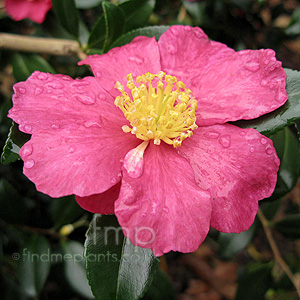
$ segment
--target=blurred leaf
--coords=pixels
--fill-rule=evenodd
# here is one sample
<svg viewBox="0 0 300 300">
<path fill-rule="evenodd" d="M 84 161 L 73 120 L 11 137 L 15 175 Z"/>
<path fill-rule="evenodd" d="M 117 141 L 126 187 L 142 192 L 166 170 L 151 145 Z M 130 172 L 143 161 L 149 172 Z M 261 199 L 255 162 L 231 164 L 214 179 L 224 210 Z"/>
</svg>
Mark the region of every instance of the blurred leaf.
<svg viewBox="0 0 300 300">
<path fill-rule="evenodd" d="M 238 288 L 236 293 L 235 300 L 249 300 L 258 299 L 256 300 L 264 299 L 265 294 L 272 285 L 272 275 L 271 277 L 272 263 L 264 264 L 260 263 L 253 266 L 248 267 L 245 273 L 240 276 L 238 282 Z"/>
<path fill-rule="evenodd" d="M 194 19 L 197 24 L 198 25 L 204 24 L 203 23 L 205 16 L 205 8 L 206 4 L 205 2 L 201 3 L 197 2 L 198 1 L 193 2 L 187 1 L 187 0 L 183 2 L 183 4 L 187 11 Z"/>
<path fill-rule="evenodd" d="M 273 112 L 270 113 L 253 120 L 245 121 L 240 121 L 233 123 L 239 126 L 245 128 L 253 128 L 257 130 L 263 134 L 269 136 L 274 134 L 285 127 L 290 125 L 297 120 L 300 119 L 300 88 L 299 84 L 300 80 L 300 72 L 293 70 L 289 69 L 285 69 L 287 76 L 287 93 L 289 97 L 287 102 L 284 105 Z"/>
<path fill-rule="evenodd" d="M 15 53 L 12 57 L 12 61 L 11 61 L 13 69 L 13 74 L 17 82 L 18 81 L 24 81 L 36 70 L 38 70 L 42 72 L 47 72 L 55 74 L 55 71 L 48 62 L 39 55 L 33 54 L 25 54 Z"/>
<path fill-rule="evenodd" d="M 81 43 L 86 44 L 87 44 L 90 33 L 86 25 L 80 20 L 79 25 L 79 39 Z"/>
<path fill-rule="evenodd" d="M 100 3 L 104 1 L 105 0 L 75 0 L 76 6 L 77 8 L 82 9 L 87 9 L 92 8 L 100 4 Z"/>
<path fill-rule="evenodd" d="M 124 27 L 125 22 L 124 15 L 121 9 L 115 5 L 111 3 L 107 2 L 102 2 L 103 10 L 103 14 L 98 20 L 93 28 L 88 41 L 88 48 L 97 48 L 105 50 L 112 42 L 122 34 Z"/>
<path fill-rule="evenodd" d="M 168 30 L 170 26 L 148 26 L 150 27 L 146 27 L 134 30 L 121 36 L 110 48 L 122 46 L 131 42 L 135 37 L 140 36 L 154 37 L 158 40 L 162 34 Z"/>
<path fill-rule="evenodd" d="M 94 299 L 86 277 L 86 273 L 84 265 L 84 255 L 83 257 L 84 248 L 82 244 L 78 242 L 74 241 L 63 241 L 62 244 L 62 248 L 64 255 L 64 268 L 65 276 L 72 289 L 84 297 L 88 299 Z"/>
<path fill-rule="evenodd" d="M 296 35 L 300 34 L 300 8 L 299 8 L 295 10 L 294 11 L 292 15 L 291 20 L 291 21 L 288 27 L 285 31 L 285 34 L 290 35 Z"/>
<path fill-rule="evenodd" d="M 255 231 L 255 224 L 253 224 L 250 228 L 249 230 L 239 233 L 241 234 L 233 233 L 222 233 L 222 231 L 219 235 L 218 241 L 219 247 L 219 254 L 222 259 L 231 259 L 238 253 L 247 247 L 251 241 L 254 235 Z"/>
<path fill-rule="evenodd" d="M 20 195 L 15 188 L 4 179 L 1 179 L 0 182 L 0 218 L 10 223 L 23 223 L 28 220 L 31 206 L 30 200 Z"/>
<path fill-rule="evenodd" d="M 42 289 L 48 276 L 50 270 L 51 262 L 50 244 L 46 238 L 40 235 L 34 235 L 27 241 L 23 247 L 19 262 L 18 269 L 18 277 L 22 290 L 29 296 L 37 298 Z"/>
<path fill-rule="evenodd" d="M 136 28 L 143 27 L 148 23 L 149 18 L 153 11 L 155 4 L 155 0 L 129 0 L 120 4 L 118 7 L 121 8 L 124 14 L 126 23 L 125 26 L 125 32 L 127 32 Z"/>
<path fill-rule="evenodd" d="M 5 274 L 1 274 L 0 272 L 0 299 L 3 300 L 27 300 L 30 298 L 27 296 L 23 294 L 21 290 L 19 285 L 11 279 Z"/>
<path fill-rule="evenodd" d="M 289 128 L 285 128 L 285 129 L 270 137 L 273 141 L 276 151 L 281 163 L 277 176 L 277 182 L 275 190 L 272 196 L 269 198 L 270 200 L 277 199 L 290 192 L 295 185 L 297 181 L 299 176 L 300 162 L 300 157 L 298 141 L 297 137 L 293 134 Z"/>
<path fill-rule="evenodd" d="M 56 15 L 58 19 L 64 28 L 70 33 L 77 38 L 79 35 L 79 14 L 77 9 L 75 5 L 75 1 L 73 0 L 52 0 L 53 8 Z"/>
<path fill-rule="evenodd" d="M 170 281 L 169 277 L 160 269 L 159 268 L 153 279 L 152 285 L 150 287 L 143 298 L 143 300 L 171 300 L 175 299 L 175 296 L 172 284 Z"/>
<path fill-rule="evenodd" d="M 290 238 L 299 239 L 300 237 L 300 214 L 295 214 L 297 215 L 291 215 L 275 223 L 273 228 L 282 234 L 286 237 Z"/>
<path fill-rule="evenodd" d="M 53 207 L 52 216 L 54 222 L 54 226 L 56 229 L 63 225 L 72 223 L 79 219 L 82 215 L 84 211 L 77 203 L 73 196 L 68 196 L 57 199 L 54 199 Z"/>
<path fill-rule="evenodd" d="M 7 165 L 20 159 L 19 152 L 21 147 L 30 139 L 30 135 L 24 133 L 20 131 L 19 132 L 18 126 L 14 121 L 12 126 L 11 126 L 9 134 L 4 147 L 3 152 L 1 156 L 1 163 L 5 165 Z"/>
<path fill-rule="evenodd" d="M 152 250 L 133 246 L 129 240 L 125 238 L 115 216 L 114 215 L 100 216 L 96 214 L 86 234 L 85 251 L 86 264 L 88 280 L 96 299 L 107 300 L 113 299 L 122 300 L 131 300 L 140 299 L 151 284 L 153 278 L 159 265 L 159 259 L 153 255 Z"/>
</svg>

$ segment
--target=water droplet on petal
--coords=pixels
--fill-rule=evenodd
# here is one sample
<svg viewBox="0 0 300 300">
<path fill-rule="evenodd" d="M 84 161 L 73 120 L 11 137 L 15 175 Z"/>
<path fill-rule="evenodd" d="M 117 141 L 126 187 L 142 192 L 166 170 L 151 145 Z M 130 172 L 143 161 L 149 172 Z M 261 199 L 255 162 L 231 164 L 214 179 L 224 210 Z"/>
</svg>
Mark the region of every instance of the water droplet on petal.
<svg viewBox="0 0 300 300">
<path fill-rule="evenodd" d="M 276 60 L 276 58 L 274 56 L 269 59 L 273 62 L 277 61 Z"/>
<path fill-rule="evenodd" d="M 56 89 L 60 89 L 64 88 L 64 84 L 58 81 L 54 81 L 56 82 L 51 82 L 46 85 L 48 88 Z"/>
<path fill-rule="evenodd" d="M 204 37 L 202 36 L 204 35 L 200 28 L 194 28 L 194 35 L 198 38 Z"/>
<path fill-rule="evenodd" d="M 101 78 L 102 76 L 102 72 L 99 71 L 95 73 L 95 75 L 97 78 Z"/>
<path fill-rule="evenodd" d="M 43 92 L 43 88 L 41 87 L 37 87 L 35 90 L 35 95 L 38 95 L 42 93 Z"/>
<path fill-rule="evenodd" d="M 245 136 L 246 134 L 246 132 L 245 131 L 241 131 L 240 134 L 241 136 Z"/>
<path fill-rule="evenodd" d="M 96 100 L 95 97 L 95 96 L 79 95 L 75 95 L 74 97 L 80 102 L 85 105 L 90 105 L 94 104 Z"/>
<path fill-rule="evenodd" d="M 74 153 L 76 148 L 73 146 L 71 146 L 68 150 L 69 153 Z"/>
<path fill-rule="evenodd" d="M 24 162 L 24 167 L 27 169 L 31 169 L 34 165 L 35 164 L 34 160 L 30 159 Z"/>
<path fill-rule="evenodd" d="M 231 142 L 231 138 L 230 135 L 222 135 L 219 140 L 219 143 L 225 148 L 226 148 L 230 147 Z"/>
<path fill-rule="evenodd" d="M 275 67 L 276 66 L 270 66 L 270 71 L 274 71 Z"/>
<path fill-rule="evenodd" d="M 221 134 L 215 131 L 209 131 L 211 132 L 207 132 L 203 135 L 206 137 L 212 139 L 217 139 L 220 135 Z"/>
<path fill-rule="evenodd" d="M 254 153 L 253 152 L 255 151 L 254 147 L 250 147 L 250 152 Z"/>
<path fill-rule="evenodd" d="M 260 144 L 264 144 L 263 145 L 267 143 L 267 140 L 265 138 L 261 138 L 260 142 L 262 143 Z"/>
<path fill-rule="evenodd" d="M 264 80 L 261 80 L 260 84 L 262 85 L 260 86 L 264 86 L 263 87 L 267 85 L 268 84 L 267 80 L 263 79 Z"/>
<path fill-rule="evenodd" d="M 106 99 L 106 95 L 101 93 L 98 95 L 98 98 L 101 100 L 99 101 L 104 101 Z"/>
<path fill-rule="evenodd" d="M 266 153 L 269 155 L 271 155 L 273 153 L 273 149 L 270 147 L 266 149 Z"/>
<path fill-rule="evenodd" d="M 36 77 L 40 80 L 47 80 L 48 79 L 48 75 L 45 73 L 38 73 L 40 74 Z"/>
<path fill-rule="evenodd" d="M 167 48 L 168 53 L 172 55 L 174 55 L 178 52 L 177 51 L 173 45 L 169 44 Z"/>
<path fill-rule="evenodd" d="M 245 64 L 244 67 L 247 70 L 253 72 L 257 72 L 259 70 L 260 66 L 258 62 L 249 62 Z"/>
<path fill-rule="evenodd" d="M 166 214 L 169 212 L 169 208 L 168 207 L 164 207 L 163 210 Z"/>
<path fill-rule="evenodd" d="M 275 56 L 275 54 L 274 50 L 268 49 L 267 51 L 267 55 L 270 56 Z"/>
<path fill-rule="evenodd" d="M 144 58 L 136 56 L 132 57 L 130 57 L 127 59 L 131 62 L 138 64 L 138 65 L 142 65 L 144 62 Z"/>
<path fill-rule="evenodd" d="M 26 93 L 26 88 L 20 87 L 19 86 L 18 91 L 19 93 L 24 94 Z"/>
<path fill-rule="evenodd" d="M 54 124 L 50 126 L 52 127 L 50 128 L 55 129 L 59 129 L 59 125 Z"/>
<path fill-rule="evenodd" d="M 270 62 L 267 58 L 264 62 L 267 66 Z"/>
<path fill-rule="evenodd" d="M 281 103 L 285 101 L 287 98 L 286 94 L 281 90 L 279 88 L 276 94 L 276 100 Z"/>
<path fill-rule="evenodd" d="M 274 84 L 270 84 L 269 87 L 271 89 L 275 88 L 274 87 Z"/>
<path fill-rule="evenodd" d="M 89 128 L 92 127 L 100 127 L 101 129 L 101 125 L 98 123 L 94 121 L 87 121 L 84 123 L 85 127 Z"/>
<path fill-rule="evenodd" d="M 115 178 L 112 178 L 111 180 L 111 184 L 115 185 L 117 181 Z"/>
<path fill-rule="evenodd" d="M 21 131 L 25 133 L 31 133 L 32 127 L 29 125 L 19 125 L 20 132 Z"/>
<path fill-rule="evenodd" d="M 172 27 L 168 30 L 176 37 L 180 36 L 179 35 L 179 33 L 177 29 L 173 27 Z"/>
<path fill-rule="evenodd" d="M 33 150 L 33 148 L 31 144 L 27 145 L 24 145 L 21 151 L 22 151 L 22 156 L 25 157 L 26 157 L 32 154 Z"/>
</svg>

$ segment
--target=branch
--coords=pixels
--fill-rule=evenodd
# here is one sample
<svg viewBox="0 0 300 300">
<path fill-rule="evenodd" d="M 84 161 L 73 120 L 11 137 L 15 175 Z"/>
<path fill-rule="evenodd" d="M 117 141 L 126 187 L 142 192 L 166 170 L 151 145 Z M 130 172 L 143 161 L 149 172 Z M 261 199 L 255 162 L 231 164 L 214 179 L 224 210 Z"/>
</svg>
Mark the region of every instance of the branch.
<svg viewBox="0 0 300 300">
<path fill-rule="evenodd" d="M 299 282 L 295 277 L 282 257 L 276 244 L 269 226 L 269 222 L 265 217 L 260 209 L 258 211 L 258 216 L 262 224 L 267 238 L 270 246 L 274 255 L 275 259 L 281 267 L 291 281 L 295 287 L 300 298 L 300 286 Z"/>
<path fill-rule="evenodd" d="M 87 55 L 82 51 L 78 42 L 71 40 L 58 39 L 50 38 L 44 38 L 27 36 L 10 34 L 0 33 L 0 49 L 12 50 L 19 51 L 39 53 L 54 55 L 70 56 L 74 55 L 83 60 Z"/>
</svg>

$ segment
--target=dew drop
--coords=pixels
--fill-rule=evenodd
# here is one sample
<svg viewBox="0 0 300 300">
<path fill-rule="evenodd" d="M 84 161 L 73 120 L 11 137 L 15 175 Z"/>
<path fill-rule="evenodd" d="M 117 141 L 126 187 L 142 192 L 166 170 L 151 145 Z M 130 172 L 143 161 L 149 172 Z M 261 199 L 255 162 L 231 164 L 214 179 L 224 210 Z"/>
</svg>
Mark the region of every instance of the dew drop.
<svg viewBox="0 0 300 300">
<path fill-rule="evenodd" d="M 41 73 L 36 77 L 40 80 L 47 80 L 48 79 L 48 75 L 45 73 Z"/>
<path fill-rule="evenodd" d="M 95 96 L 79 95 L 75 95 L 74 97 L 80 102 L 85 105 L 90 105 L 94 104 L 96 100 L 95 97 Z"/>
<path fill-rule="evenodd" d="M 86 121 L 84 124 L 86 128 L 95 127 L 100 127 L 102 126 L 98 123 L 94 121 Z"/>
<path fill-rule="evenodd" d="M 30 159 L 24 162 L 24 167 L 27 169 L 31 169 L 35 164 L 34 160 Z"/>
<path fill-rule="evenodd" d="M 250 147 L 250 152 L 254 153 L 253 152 L 255 151 L 254 147 Z"/>
<path fill-rule="evenodd" d="M 163 210 L 167 215 L 169 212 L 169 208 L 168 207 L 164 207 Z"/>
<path fill-rule="evenodd" d="M 274 84 L 270 84 L 269 87 L 271 89 L 275 88 L 274 87 Z"/>
<path fill-rule="evenodd" d="M 20 130 L 26 133 L 31 133 L 32 127 L 29 125 L 20 125 L 19 128 Z"/>
<path fill-rule="evenodd" d="M 115 185 L 117 181 L 115 178 L 112 178 L 111 180 L 111 184 Z"/>
<path fill-rule="evenodd" d="M 231 142 L 231 138 L 230 135 L 222 135 L 219 140 L 219 143 L 225 148 L 226 148 L 230 147 Z"/>
<path fill-rule="evenodd" d="M 269 49 L 268 51 L 267 49 L 267 55 L 270 56 L 274 56 L 275 54 L 274 50 Z"/>
<path fill-rule="evenodd" d="M 241 131 L 240 134 L 241 136 L 245 136 L 246 134 L 246 132 L 245 131 Z"/>
<path fill-rule="evenodd" d="M 267 58 L 264 62 L 267 66 L 270 62 Z"/>
<path fill-rule="evenodd" d="M 285 101 L 287 98 L 286 94 L 281 90 L 279 88 L 276 94 L 276 100 L 281 103 Z"/>
<path fill-rule="evenodd" d="M 95 73 L 95 75 L 97 78 L 101 78 L 102 76 L 102 72 L 99 71 Z"/>
<path fill-rule="evenodd" d="M 216 139 L 221 135 L 217 132 L 215 131 L 209 131 L 211 132 L 207 132 L 203 135 L 206 137 L 212 139 Z"/>
<path fill-rule="evenodd" d="M 178 52 L 177 51 L 173 45 L 169 44 L 167 48 L 168 53 L 172 55 L 174 55 Z"/>
<path fill-rule="evenodd" d="M 274 56 L 269 59 L 273 62 L 277 61 L 276 60 L 276 58 Z"/>
<path fill-rule="evenodd" d="M 197 38 L 201 38 L 203 36 L 203 32 L 198 28 L 194 28 L 194 34 Z"/>
<path fill-rule="evenodd" d="M 74 153 L 76 148 L 73 146 L 71 146 L 68 150 L 69 153 Z"/>
<path fill-rule="evenodd" d="M 270 66 L 270 71 L 274 71 L 275 67 L 276 66 Z"/>
<path fill-rule="evenodd" d="M 259 70 L 260 66 L 258 62 L 249 62 L 245 64 L 244 67 L 247 70 L 253 72 L 257 72 Z"/>
<path fill-rule="evenodd" d="M 176 37 L 180 36 L 179 35 L 178 29 L 177 31 L 176 29 L 171 27 L 171 29 L 169 31 Z"/>
<path fill-rule="evenodd" d="M 267 85 L 268 84 L 267 80 L 263 79 L 264 80 L 261 80 L 260 84 L 262 85 L 260 86 L 264 86 L 263 87 Z"/>
<path fill-rule="evenodd" d="M 35 95 L 39 95 L 43 92 L 43 88 L 41 87 L 37 87 L 35 90 Z"/>
<path fill-rule="evenodd" d="M 58 81 L 54 82 L 51 82 L 47 84 L 48 89 L 49 88 L 56 89 L 60 89 L 64 88 L 64 84 Z"/>
<path fill-rule="evenodd" d="M 19 86 L 18 91 L 19 93 L 24 94 L 26 93 L 26 88 L 20 87 Z"/>
<path fill-rule="evenodd" d="M 28 144 L 30 145 L 25 145 L 22 149 L 22 156 L 25 157 L 26 157 L 32 154 L 33 150 L 33 149 L 32 145 Z"/>
<path fill-rule="evenodd" d="M 138 65 L 142 65 L 144 62 L 144 58 L 136 56 L 132 57 L 130 57 L 127 59 L 131 62 L 138 64 Z"/>
<path fill-rule="evenodd" d="M 98 97 L 100 101 L 104 101 L 106 99 L 106 95 L 101 93 L 98 95 Z"/>
<path fill-rule="evenodd" d="M 263 143 L 263 145 L 267 143 L 267 140 L 265 138 L 261 138 L 260 141 L 262 145 Z"/>
<path fill-rule="evenodd" d="M 59 129 L 59 125 L 55 124 L 54 124 L 50 126 L 52 127 L 50 128 L 55 129 Z"/>
<path fill-rule="evenodd" d="M 270 147 L 266 149 L 266 153 L 269 155 L 270 155 L 274 152 L 273 151 L 271 147 Z"/>
</svg>

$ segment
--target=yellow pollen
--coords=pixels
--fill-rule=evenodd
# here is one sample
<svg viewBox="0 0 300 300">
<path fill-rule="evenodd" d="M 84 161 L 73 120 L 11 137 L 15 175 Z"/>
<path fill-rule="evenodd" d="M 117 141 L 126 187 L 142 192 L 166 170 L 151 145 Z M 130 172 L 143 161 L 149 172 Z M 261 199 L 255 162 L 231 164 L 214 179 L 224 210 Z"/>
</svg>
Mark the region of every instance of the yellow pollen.
<svg viewBox="0 0 300 300">
<path fill-rule="evenodd" d="M 192 136 L 192 130 L 197 129 L 195 112 L 198 108 L 198 104 L 196 100 L 192 95 L 191 90 L 186 88 L 184 83 L 177 80 L 176 76 L 166 75 L 163 71 L 156 74 L 147 73 L 137 77 L 135 81 L 131 73 L 127 75 L 127 87 L 130 91 L 130 96 L 118 80 L 114 86 L 121 92 L 122 96 L 116 97 L 114 104 L 121 109 L 131 126 L 126 125 L 122 126 L 122 130 L 126 133 L 130 132 L 140 139 L 146 141 L 153 139 L 155 145 L 160 145 L 162 141 L 175 147 L 180 146 L 185 139 Z"/>
</svg>

